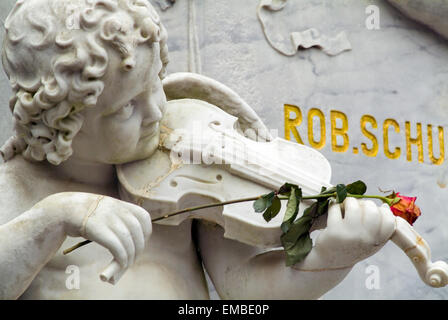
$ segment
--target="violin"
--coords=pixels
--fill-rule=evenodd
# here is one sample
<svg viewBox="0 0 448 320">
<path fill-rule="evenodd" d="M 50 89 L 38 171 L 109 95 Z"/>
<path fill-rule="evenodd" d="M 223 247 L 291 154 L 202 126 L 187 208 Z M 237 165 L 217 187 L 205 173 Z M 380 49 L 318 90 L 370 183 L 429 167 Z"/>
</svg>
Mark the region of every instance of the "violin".
<svg viewBox="0 0 448 320">
<path fill-rule="evenodd" d="M 215 202 L 224 202 L 241 198 L 258 196 L 278 189 L 286 182 L 297 184 L 302 190 L 304 196 L 320 193 L 322 187 L 330 188 L 331 168 L 326 158 L 314 149 L 279 138 L 271 139 L 264 129 L 261 141 L 255 141 L 256 134 L 250 133 L 245 136 L 238 118 L 222 110 L 229 111 L 239 116 L 234 109 L 224 106 L 218 107 L 203 100 L 183 99 L 182 93 L 176 92 L 175 99 L 168 102 L 165 113 L 160 125 L 161 130 L 159 147 L 151 158 L 116 166 L 121 199 L 141 206 L 151 213 L 152 219 L 163 218 L 164 214 L 188 207 Z M 175 226 L 188 219 L 201 219 L 218 224 L 225 230 L 224 237 L 250 245 L 268 249 L 280 247 L 281 226 L 285 208 L 273 219 L 268 224 L 260 214 L 255 214 L 251 202 L 243 202 L 226 206 L 191 212 L 160 220 L 156 223 Z M 448 285 L 448 264 L 442 261 L 431 262 L 431 251 L 429 245 L 404 219 L 396 217 L 396 229 L 390 240 L 400 247 L 411 260 L 422 280 L 431 287 L 442 287 Z M 224 97 L 231 97 L 233 105 L 240 100 L 228 88 L 208 78 L 193 74 L 176 74 L 165 82 L 166 93 L 176 86 L 190 92 L 203 92 L 198 95 L 202 98 L 212 91 L 224 92 L 223 96 L 215 95 L 206 100 L 213 102 L 226 103 Z M 121 275 L 119 263 L 113 261 L 100 276 L 103 281 L 115 283 Z M 261 123 L 250 107 L 242 105 L 246 110 L 246 123 Z"/>
<path fill-rule="evenodd" d="M 201 100 L 183 99 L 169 102 L 162 122 L 159 148 L 150 159 L 128 163 L 117 167 L 120 196 L 122 200 L 135 203 L 150 211 L 153 219 L 163 217 L 164 213 L 179 210 L 186 206 L 193 206 L 214 202 L 226 202 L 234 199 L 252 197 L 277 189 L 287 181 L 300 185 L 305 196 L 320 193 L 322 186 L 330 187 L 331 168 L 327 160 L 319 153 L 311 148 L 278 138 L 268 142 L 258 142 L 245 137 L 235 128 L 238 119 L 228 114 L 215 106 Z M 158 223 L 169 225 L 178 225 L 187 219 L 204 219 L 221 225 L 225 230 L 225 236 L 247 244 L 267 248 L 281 246 L 279 239 L 279 227 L 282 221 L 280 215 L 268 223 L 259 215 L 253 212 L 252 203 L 245 202 L 224 207 L 221 212 L 192 212 L 163 220 Z"/>
</svg>

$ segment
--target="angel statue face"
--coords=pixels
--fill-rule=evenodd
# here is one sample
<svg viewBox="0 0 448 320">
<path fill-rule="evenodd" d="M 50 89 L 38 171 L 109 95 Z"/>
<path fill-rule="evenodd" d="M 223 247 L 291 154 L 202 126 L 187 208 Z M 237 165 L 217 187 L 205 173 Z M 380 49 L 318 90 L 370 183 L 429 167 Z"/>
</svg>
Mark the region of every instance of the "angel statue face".
<svg viewBox="0 0 448 320">
<path fill-rule="evenodd" d="M 20 152 L 27 160 L 38 161 L 47 160 L 55 166 L 73 156 L 80 160 L 114 164 L 118 164 L 149 157 L 159 144 L 159 125 L 166 101 L 162 85 L 162 80 L 167 62 L 166 32 L 156 12 L 146 0 L 19 0 L 5 22 L 6 32 L 2 55 L 3 65 L 12 85 L 13 95 L 10 101 L 10 108 L 13 114 L 16 134 L 1 150 L 3 157 L 7 160 Z"/>
</svg>

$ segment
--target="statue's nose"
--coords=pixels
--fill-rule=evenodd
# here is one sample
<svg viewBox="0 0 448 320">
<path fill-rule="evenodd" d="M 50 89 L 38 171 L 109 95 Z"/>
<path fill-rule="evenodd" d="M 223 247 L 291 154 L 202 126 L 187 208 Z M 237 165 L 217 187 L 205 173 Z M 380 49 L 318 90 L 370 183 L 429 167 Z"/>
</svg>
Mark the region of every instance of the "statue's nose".
<svg viewBox="0 0 448 320">
<path fill-rule="evenodd" d="M 144 116 L 144 122 L 150 121 L 152 122 L 161 120 L 163 115 L 163 111 L 165 107 L 166 101 L 166 97 L 160 80 L 158 83 L 153 85 L 146 93 L 143 97 L 145 105 L 143 116 Z"/>
<path fill-rule="evenodd" d="M 160 121 L 161 117 L 160 118 L 158 117 L 155 118 L 151 117 L 147 117 L 149 118 L 145 118 L 142 122 L 142 127 L 148 127 L 154 123 Z"/>
<path fill-rule="evenodd" d="M 146 101 L 145 109 L 144 110 L 143 117 L 142 126 L 147 126 L 155 122 L 157 122 L 161 120 L 163 115 L 162 110 L 163 106 L 160 104 L 163 104 L 156 99 L 150 98 Z"/>
</svg>

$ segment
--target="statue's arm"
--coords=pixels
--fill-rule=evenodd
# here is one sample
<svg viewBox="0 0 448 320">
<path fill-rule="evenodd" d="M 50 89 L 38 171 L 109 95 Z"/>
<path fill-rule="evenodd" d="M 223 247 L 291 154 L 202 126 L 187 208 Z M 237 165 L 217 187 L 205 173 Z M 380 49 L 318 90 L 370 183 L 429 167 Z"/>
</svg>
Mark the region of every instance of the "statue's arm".
<svg viewBox="0 0 448 320">
<path fill-rule="evenodd" d="M 53 256 L 59 248 L 65 239 L 66 235 L 64 228 L 63 220 L 56 216 L 51 214 L 49 210 L 34 207 L 14 219 L 0 226 L 0 299 L 16 299 L 24 292 L 38 273 L 43 267 Z"/>
<path fill-rule="evenodd" d="M 152 231 L 151 223 L 145 210 L 135 205 L 112 198 L 89 193 L 73 192 L 66 192 L 50 195 L 25 212 L 0 226 L 0 299 L 16 299 L 26 290 L 34 278 L 58 250 L 67 236 L 83 237 L 101 244 L 110 251 L 121 268 L 118 272 L 122 272 L 132 265 L 136 257 L 143 252 L 146 243 Z"/>
<path fill-rule="evenodd" d="M 198 230 L 200 234 L 200 251 L 206 269 L 218 293 L 222 299 L 317 299 L 344 279 L 352 267 L 331 270 L 301 271 L 285 266 L 285 257 L 283 252 L 279 250 L 261 253 L 260 249 L 223 237 L 224 230 L 217 225 L 200 222 Z"/>
<path fill-rule="evenodd" d="M 388 241 L 395 229 L 395 218 L 386 206 L 378 207 L 371 201 L 361 201 L 350 198 L 345 201 L 343 206 L 338 204 L 332 205 L 329 210 L 326 228 L 321 231 L 316 240 L 313 248 L 304 261 L 291 267 L 286 267 L 284 252 L 280 250 L 273 250 L 266 252 L 257 248 L 224 238 L 222 228 L 201 222 L 198 229 L 200 251 L 206 268 L 218 292 L 222 298 L 233 299 L 316 299 L 320 297 L 343 280 L 355 264 L 375 253 Z"/>
</svg>

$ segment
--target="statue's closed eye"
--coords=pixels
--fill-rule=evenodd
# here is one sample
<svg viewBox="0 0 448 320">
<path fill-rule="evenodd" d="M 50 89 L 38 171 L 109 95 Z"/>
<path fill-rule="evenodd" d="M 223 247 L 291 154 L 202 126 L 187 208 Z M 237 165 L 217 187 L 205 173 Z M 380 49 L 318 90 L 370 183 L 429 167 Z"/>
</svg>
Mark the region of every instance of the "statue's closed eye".
<svg viewBox="0 0 448 320">
<path fill-rule="evenodd" d="M 127 120 L 131 117 L 134 112 L 135 106 L 135 102 L 136 101 L 132 100 L 130 102 L 122 107 L 118 110 L 116 112 L 114 115 L 116 117 L 120 119 L 121 120 Z"/>
</svg>

